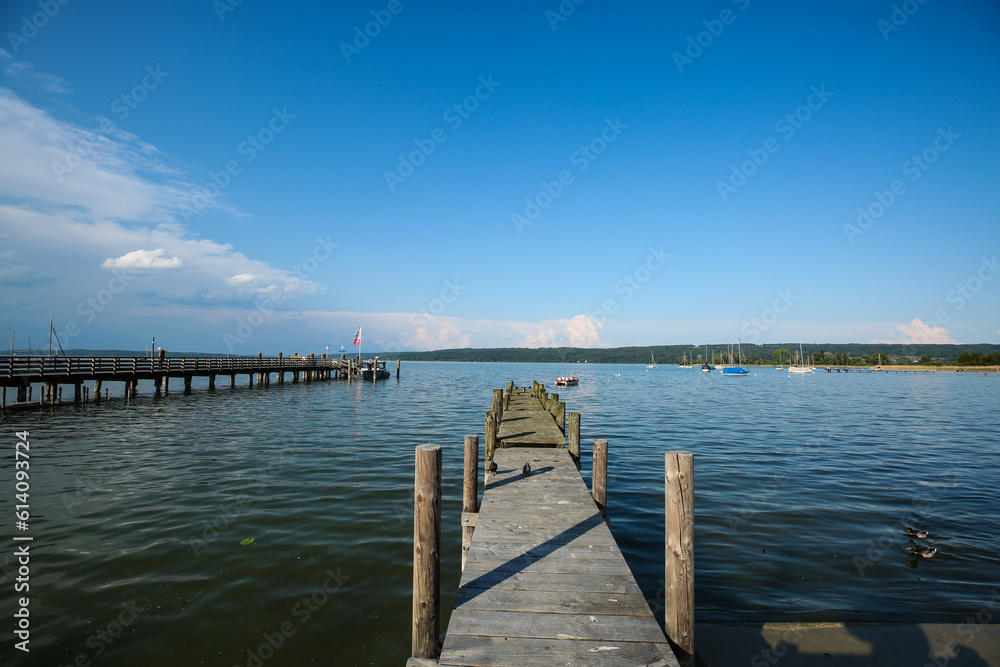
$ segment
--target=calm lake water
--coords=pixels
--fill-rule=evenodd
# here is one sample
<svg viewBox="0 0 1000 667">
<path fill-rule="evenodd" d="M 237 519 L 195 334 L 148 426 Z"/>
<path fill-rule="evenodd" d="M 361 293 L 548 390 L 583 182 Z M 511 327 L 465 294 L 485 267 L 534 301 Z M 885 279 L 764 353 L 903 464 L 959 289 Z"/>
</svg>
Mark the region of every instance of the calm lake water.
<svg viewBox="0 0 1000 667">
<path fill-rule="evenodd" d="M 413 449 L 429 442 L 444 446 L 442 610 L 447 621 L 459 577 L 463 435 L 481 432 L 493 389 L 513 380 L 521 387 L 570 373 L 581 378 L 580 386 L 558 390 L 570 410 L 581 412 L 585 478 L 593 438 L 609 438 L 608 510 L 612 529 L 652 607 L 662 616 L 664 451 L 681 448 L 695 453 L 697 617 L 699 621 L 793 621 L 960 622 L 985 607 L 1000 584 L 1000 410 L 1000 376 L 963 375 L 788 374 L 762 368 L 743 378 L 670 367 L 565 364 L 406 363 L 402 378 L 377 384 L 329 382 L 207 392 L 196 380 L 194 393 L 153 398 L 144 382 L 137 401 L 11 414 L 0 420 L 4 467 L 0 495 L 14 514 L 14 431 L 30 431 L 30 532 L 17 532 L 10 516 L 0 568 L 4 618 L 0 663 L 7 665 L 222 665 L 403 665 L 410 651 Z M 13 534 L 31 535 L 31 654 L 13 650 L 14 583 Z M 919 562 L 909 556 L 905 526 L 926 528 L 939 555 Z"/>
</svg>

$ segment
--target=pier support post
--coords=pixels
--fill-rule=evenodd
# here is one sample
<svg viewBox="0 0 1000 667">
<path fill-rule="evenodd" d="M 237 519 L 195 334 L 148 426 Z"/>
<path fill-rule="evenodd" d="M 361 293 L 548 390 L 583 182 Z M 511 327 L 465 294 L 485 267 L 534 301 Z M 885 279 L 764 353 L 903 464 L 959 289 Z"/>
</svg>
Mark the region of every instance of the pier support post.
<svg viewBox="0 0 1000 667">
<path fill-rule="evenodd" d="M 694 606 L 693 455 L 686 451 L 667 451 L 665 457 L 665 627 L 668 638 L 690 657 L 694 657 Z"/>
<path fill-rule="evenodd" d="M 28 386 L 22 385 L 17 387 L 17 394 L 16 398 L 17 402 L 24 402 L 28 400 Z"/>
<path fill-rule="evenodd" d="M 102 381 L 100 380 L 94 380 L 94 394 L 95 402 L 98 403 L 101 401 L 101 397 Z"/>
<path fill-rule="evenodd" d="M 608 441 L 605 439 L 599 439 L 594 441 L 592 467 L 592 495 L 602 515 L 606 517 L 607 472 L 607 459 Z"/>
<path fill-rule="evenodd" d="M 561 401 L 556 404 L 555 419 L 556 423 L 564 434 L 566 433 L 566 403 Z"/>
<path fill-rule="evenodd" d="M 475 527 L 475 517 L 469 516 L 478 512 L 478 456 L 479 440 L 478 435 L 465 435 L 465 442 L 462 529 L 462 570 L 464 570 Z"/>
<path fill-rule="evenodd" d="M 208 388 L 210 391 L 214 391 L 216 387 L 216 377 L 213 373 L 208 376 Z"/>
<path fill-rule="evenodd" d="M 190 394 L 192 390 L 192 375 L 184 375 L 184 394 Z"/>
<path fill-rule="evenodd" d="M 579 469 L 580 463 L 580 427 L 581 413 L 577 412 L 569 412 L 568 446 L 570 454 Z"/>
<path fill-rule="evenodd" d="M 75 382 L 74 385 L 74 395 L 73 400 L 74 404 L 82 403 L 83 399 L 83 386 L 81 382 Z"/>
<path fill-rule="evenodd" d="M 154 393 L 157 395 L 161 394 L 163 381 L 163 376 L 156 376 L 154 379 Z"/>
<path fill-rule="evenodd" d="M 169 392 L 169 379 L 170 379 L 169 375 L 165 375 L 163 379 L 163 390 L 164 394 L 170 393 Z"/>
<path fill-rule="evenodd" d="M 486 461 L 493 461 L 496 445 L 496 421 L 495 414 L 492 410 L 486 413 L 485 426 L 485 457 Z"/>
<path fill-rule="evenodd" d="M 414 506 L 413 587 L 411 653 L 414 658 L 434 659 L 440 655 L 439 633 L 440 617 L 440 574 L 442 459 L 442 449 L 440 445 L 421 445 L 416 447 Z"/>
<path fill-rule="evenodd" d="M 251 388 L 253 387 L 254 383 L 253 377 L 253 373 L 248 373 L 248 387 Z"/>
<path fill-rule="evenodd" d="M 556 406 L 559 401 L 559 393 L 554 393 L 549 396 L 548 401 L 545 407 L 548 412 L 554 416 L 556 412 Z"/>
<path fill-rule="evenodd" d="M 231 389 L 235 389 L 236 387 L 236 375 L 234 374 L 232 375 L 231 376 Z"/>
<path fill-rule="evenodd" d="M 499 425 L 502 419 L 503 407 L 502 389 L 493 389 L 493 400 L 491 406 L 491 411 L 493 412 L 495 419 L 495 428 L 499 428 Z"/>
</svg>

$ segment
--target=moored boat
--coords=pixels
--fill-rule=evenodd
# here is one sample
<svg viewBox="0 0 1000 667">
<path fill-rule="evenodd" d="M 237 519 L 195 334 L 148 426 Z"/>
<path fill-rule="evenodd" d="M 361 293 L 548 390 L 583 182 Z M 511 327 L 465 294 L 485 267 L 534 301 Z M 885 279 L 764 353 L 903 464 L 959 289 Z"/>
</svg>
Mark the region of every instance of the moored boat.
<svg viewBox="0 0 1000 667">
<path fill-rule="evenodd" d="M 579 379 L 574 377 L 559 377 L 554 380 L 555 386 L 574 386 L 579 384 Z"/>
<path fill-rule="evenodd" d="M 391 377 L 391 372 L 387 370 L 385 361 L 378 361 L 377 357 L 373 360 L 362 360 L 360 371 L 363 379 L 371 381 L 373 372 L 375 372 L 375 380 L 388 379 Z"/>
</svg>

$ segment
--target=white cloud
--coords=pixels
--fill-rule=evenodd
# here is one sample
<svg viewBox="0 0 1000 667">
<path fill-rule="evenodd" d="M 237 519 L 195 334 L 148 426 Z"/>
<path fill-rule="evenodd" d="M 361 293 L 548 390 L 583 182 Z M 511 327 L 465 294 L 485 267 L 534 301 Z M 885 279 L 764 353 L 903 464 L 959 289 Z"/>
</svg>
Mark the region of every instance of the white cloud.
<svg viewBox="0 0 1000 667">
<path fill-rule="evenodd" d="M 885 341 L 872 341 L 879 342 L 905 343 L 920 344 L 953 344 L 957 342 L 951 338 L 948 330 L 943 327 L 925 324 L 921 319 L 916 318 L 907 324 L 899 324 L 895 326 L 896 333 L 901 339 Z"/>
<path fill-rule="evenodd" d="M 594 320 L 587 315 L 581 314 L 569 319 L 548 320 L 541 323 L 541 327 L 529 333 L 515 346 L 531 348 L 542 347 L 596 347 L 602 345 L 600 338 L 600 331 L 603 327 L 602 323 Z"/>
<path fill-rule="evenodd" d="M 125 254 L 117 258 L 107 258 L 100 267 L 107 269 L 117 269 L 139 271 L 164 270 L 181 268 L 184 262 L 178 257 L 164 257 L 166 251 L 162 247 L 154 250 L 136 250 Z"/>
<path fill-rule="evenodd" d="M 123 305 L 131 299 L 197 305 L 251 303 L 259 298 L 286 299 L 322 292 L 321 284 L 241 254 L 232 245 L 194 236 L 174 213 L 190 201 L 193 188 L 179 180 L 180 175 L 166 165 L 166 158 L 154 147 L 114 127 L 98 133 L 57 119 L 4 88 L 0 89 L 0 164 L 0 228 L 7 236 L 4 247 L 17 247 L 19 268 L 8 265 L 8 271 L 1 278 L 22 287 L 38 287 L 58 280 L 68 287 L 60 294 L 69 301 L 88 297 L 105 278 L 95 269 L 128 268 L 144 273 L 183 268 L 168 282 L 130 283 L 136 294 L 119 297 Z M 52 167 L 56 164 L 73 165 L 70 172 L 57 174 Z M 28 268 L 45 265 L 47 274 Z M 217 210 L 227 207 L 221 201 L 213 204 Z"/>
<path fill-rule="evenodd" d="M 44 92 L 62 94 L 69 92 L 69 85 L 65 80 L 53 75 L 36 72 L 32 64 L 16 59 L 0 47 L 0 67 L 5 74 L 13 79 L 25 81 L 38 85 Z"/>
</svg>

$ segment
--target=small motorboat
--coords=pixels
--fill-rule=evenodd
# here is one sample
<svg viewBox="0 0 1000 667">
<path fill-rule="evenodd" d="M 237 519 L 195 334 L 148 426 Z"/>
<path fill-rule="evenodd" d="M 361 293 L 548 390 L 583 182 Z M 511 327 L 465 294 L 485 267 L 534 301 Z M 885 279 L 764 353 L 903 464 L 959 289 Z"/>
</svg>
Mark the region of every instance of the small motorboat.
<svg viewBox="0 0 1000 667">
<path fill-rule="evenodd" d="M 392 375 L 386 368 L 386 361 L 378 361 L 378 357 L 372 360 L 362 360 L 361 365 L 360 372 L 364 380 L 371 381 L 373 372 L 375 372 L 375 380 L 389 379 Z"/>
<path fill-rule="evenodd" d="M 579 379 L 574 377 L 559 377 L 554 380 L 555 386 L 575 386 L 579 384 Z"/>
</svg>

